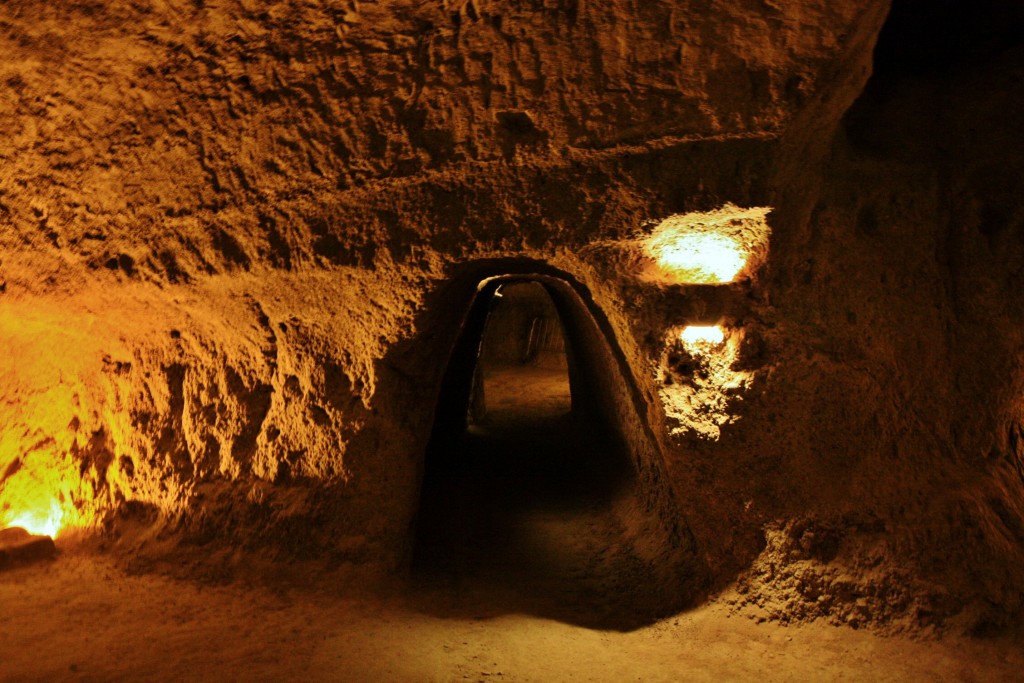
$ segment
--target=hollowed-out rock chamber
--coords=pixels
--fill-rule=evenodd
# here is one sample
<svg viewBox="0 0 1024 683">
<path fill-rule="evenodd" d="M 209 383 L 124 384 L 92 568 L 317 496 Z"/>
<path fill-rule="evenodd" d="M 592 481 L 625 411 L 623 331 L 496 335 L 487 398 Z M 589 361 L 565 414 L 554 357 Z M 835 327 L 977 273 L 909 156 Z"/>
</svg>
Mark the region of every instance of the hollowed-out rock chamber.
<svg viewBox="0 0 1024 683">
<path fill-rule="evenodd" d="M 45 3 L 11 0 L 0 7 L 0 521 L 139 565 L 217 576 L 305 569 L 343 585 L 465 586 L 501 613 L 523 610 L 585 624 L 626 627 L 730 593 L 734 609 L 767 621 L 813 620 L 886 630 L 987 632 L 1019 623 L 1024 597 L 1024 252 L 1021 4 L 1007 0 L 967 3 L 906 0 L 659 2 L 328 0 Z"/>
</svg>

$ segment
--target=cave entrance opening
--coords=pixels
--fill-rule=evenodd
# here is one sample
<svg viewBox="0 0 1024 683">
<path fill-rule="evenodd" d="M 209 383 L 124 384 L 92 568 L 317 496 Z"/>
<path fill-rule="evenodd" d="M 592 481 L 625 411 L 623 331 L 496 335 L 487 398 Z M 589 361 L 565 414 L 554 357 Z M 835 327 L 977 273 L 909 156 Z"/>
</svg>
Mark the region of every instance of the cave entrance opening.
<svg viewBox="0 0 1024 683">
<path fill-rule="evenodd" d="M 606 339 L 575 287 L 562 278 L 534 273 L 486 277 L 479 280 L 448 361 L 435 410 L 433 429 L 426 453 L 412 551 L 414 576 L 445 586 L 457 585 L 461 595 L 471 597 L 472 611 L 527 611 L 598 627 L 630 627 L 679 603 L 679 591 L 658 584 L 668 574 L 652 564 L 669 563 L 681 543 L 657 523 L 657 502 L 642 490 L 632 441 L 643 440 L 634 411 L 631 424 L 624 408 L 632 405 Z"/>
</svg>

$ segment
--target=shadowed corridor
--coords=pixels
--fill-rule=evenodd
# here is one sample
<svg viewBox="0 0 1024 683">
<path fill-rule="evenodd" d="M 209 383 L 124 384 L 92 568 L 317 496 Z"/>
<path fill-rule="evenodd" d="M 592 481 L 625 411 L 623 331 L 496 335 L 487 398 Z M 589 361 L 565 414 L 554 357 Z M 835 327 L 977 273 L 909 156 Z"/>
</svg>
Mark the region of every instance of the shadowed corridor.
<svg viewBox="0 0 1024 683">
<path fill-rule="evenodd" d="M 534 282 L 503 287 L 491 309 L 480 347 L 471 400 L 472 414 L 464 431 L 446 442 L 446 453 L 429 453 L 415 547 L 414 570 L 421 581 L 447 591 L 465 609 L 477 615 L 517 611 L 603 628 L 632 628 L 645 620 L 646 607 L 637 605 L 633 586 L 644 582 L 644 567 L 621 542 L 624 531 L 616 514 L 617 506 L 632 493 L 633 476 L 629 462 L 605 425 L 581 408 L 572 409 L 568 364 L 560 324 L 536 324 L 539 316 L 526 309 L 539 307 L 557 323 L 557 314 L 542 287 Z M 558 330 L 545 342 L 530 348 L 539 327 Z"/>
</svg>

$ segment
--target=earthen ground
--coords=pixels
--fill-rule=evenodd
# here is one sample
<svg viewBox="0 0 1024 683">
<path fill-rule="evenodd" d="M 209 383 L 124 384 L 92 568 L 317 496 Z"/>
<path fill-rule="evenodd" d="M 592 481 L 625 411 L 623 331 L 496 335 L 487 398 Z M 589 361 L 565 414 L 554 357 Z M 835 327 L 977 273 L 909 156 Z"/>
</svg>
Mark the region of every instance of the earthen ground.
<svg viewBox="0 0 1024 683">
<path fill-rule="evenodd" d="M 471 426 L 456 448 L 455 463 L 426 490 L 420 514 L 414 577 L 425 590 L 444 589 L 461 597 L 472 616 L 519 611 L 579 625 L 624 628 L 640 625 L 665 612 L 664 600 L 653 599 L 646 590 L 644 564 L 622 540 L 628 535 L 616 513 L 615 504 L 629 494 L 628 461 L 618 460 L 598 424 L 570 412 L 570 393 L 566 369 L 516 366 L 489 370 L 485 379 L 486 419 Z"/>
<path fill-rule="evenodd" d="M 297 576 L 287 585 L 207 584 L 148 573 L 131 576 L 104 557 L 68 551 L 54 563 L 23 568 L 0 574 L 0 642 L 4 643 L 0 674 L 2 681 L 411 681 L 1015 681 L 1024 667 L 1021 638 L 912 640 L 829 626 L 820 621 L 787 627 L 732 615 L 723 604 L 712 604 L 630 632 L 597 630 L 513 612 L 478 618 L 464 614 L 450 594 L 395 594 L 385 597 L 343 595 L 329 585 L 302 585 Z"/>
</svg>

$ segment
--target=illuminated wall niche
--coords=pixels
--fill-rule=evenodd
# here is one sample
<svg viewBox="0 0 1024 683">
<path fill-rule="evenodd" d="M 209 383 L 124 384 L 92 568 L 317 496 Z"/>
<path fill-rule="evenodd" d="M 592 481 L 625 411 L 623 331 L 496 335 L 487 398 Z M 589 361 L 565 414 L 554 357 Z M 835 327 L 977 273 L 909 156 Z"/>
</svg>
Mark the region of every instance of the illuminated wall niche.
<svg viewBox="0 0 1024 683">
<path fill-rule="evenodd" d="M 658 224 L 642 245 L 647 259 L 641 278 L 661 284 L 683 286 L 678 296 L 699 296 L 701 287 L 728 287 L 724 295 L 733 300 L 732 310 L 739 313 L 746 306 L 744 294 L 753 275 L 767 255 L 770 230 L 766 222 L 770 207 L 742 208 L 728 204 L 715 211 L 674 215 Z M 693 434 L 702 439 L 718 440 L 722 427 L 735 419 L 728 406 L 747 388 L 753 374 L 734 369 L 744 332 L 741 328 L 723 326 L 719 320 L 672 326 L 665 331 L 662 342 L 662 356 L 656 370 L 660 396 L 671 435 Z M 677 296 L 673 288 L 668 296 Z"/>
<path fill-rule="evenodd" d="M 673 437 L 691 432 L 704 439 L 718 440 L 722 426 L 734 420 L 728 409 L 732 399 L 745 389 L 750 379 L 750 373 L 733 370 L 742 334 L 740 330 L 724 328 L 720 326 L 677 326 L 669 329 L 664 336 L 663 355 L 657 371 L 661 399 L 669 422 L 669 430 Z"/>
<path fill-rule="evenodd" d="M 769 230 L 765 219 L 770 207 L 740 208 L 730 203 L 714 211 L 672 215 L 660 222 L 642 245 L 647 260 L 641 274 L 642 279 L 669 284 L 713 285 L 730 283 L 757 267 L 766 255 Z"/>
</svg>

